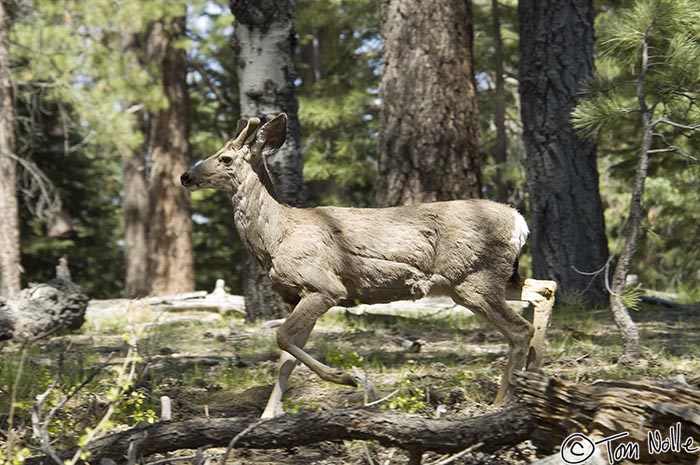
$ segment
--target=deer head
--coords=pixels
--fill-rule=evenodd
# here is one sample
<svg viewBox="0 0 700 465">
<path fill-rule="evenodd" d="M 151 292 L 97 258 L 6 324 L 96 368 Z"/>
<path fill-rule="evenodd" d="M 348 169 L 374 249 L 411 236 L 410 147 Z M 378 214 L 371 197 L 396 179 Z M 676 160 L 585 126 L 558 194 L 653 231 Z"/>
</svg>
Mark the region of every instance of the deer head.
<svg viewBox="0 0 700 465">
<path fill-rule="evenodd" d="M 287 117 L 283 112 L 261 126 L 260 118 L 251 118 L 246 121 L 239 121 L 239 127 L 240 131 L 237 137 L 227 142 L 222 149 L 210 157 L 194 166 L 180 177 L 182 185 L 191 191 L 206 188 L 227 191 L 236 191 L 242 180 L 242 176 L 246 176 L 251 167 L 259 176 L 265 185 L 269 179 L 269 174 L 266 167 L 266 158 L 279 149 L 286 139 L 287 123 Z"/>
</svg>

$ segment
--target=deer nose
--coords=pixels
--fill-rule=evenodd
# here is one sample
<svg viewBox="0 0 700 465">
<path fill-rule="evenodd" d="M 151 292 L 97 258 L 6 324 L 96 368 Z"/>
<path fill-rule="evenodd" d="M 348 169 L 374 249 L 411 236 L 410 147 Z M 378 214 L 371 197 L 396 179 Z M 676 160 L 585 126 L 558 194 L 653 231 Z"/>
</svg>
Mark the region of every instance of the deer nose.
<svg viewBox="0 0 700 465">
<path fill-rule="evenodd" d="M 187 186 L 191 181 L 192 180 L 189 172 L 186 172 L 181 175 L 180 179 L 183 186 Z"/>
</svg>

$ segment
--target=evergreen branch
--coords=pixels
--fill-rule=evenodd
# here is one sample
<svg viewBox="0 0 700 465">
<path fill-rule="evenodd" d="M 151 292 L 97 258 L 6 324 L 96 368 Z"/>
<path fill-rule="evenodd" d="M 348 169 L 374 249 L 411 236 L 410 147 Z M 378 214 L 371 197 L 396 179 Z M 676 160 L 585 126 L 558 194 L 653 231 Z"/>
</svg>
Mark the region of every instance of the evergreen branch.
<svg viewBox="0 0 700 465">
<path fill-rule="evenodd" d="M 700 95 L 697 91 L 695 91 L 688 89 L 684 89 L 682 90 L 678 89 L 676 90 L 671 90 L 670 94 L 685 98 L 691 101 L 691 105 L 692 104 L 696 103 Z"/>
<path fill-rule="evenodd" d="M 648 154 L 661 153 L 669 153 L 673 152 L 677 153 L 683 157 L 696 163 L 700 161 L 699 159 L 691 155 L 684 150 L 680 147 L 672 145 L 662 149 L 652 149 L 647 151 Z"/>
<path fill-rule="evenodd" d="M 42 170 L 32 161 L 25 158 L 19 157 L 11 153 L 5 154 L 15 160 L 24 170 L 28 174 L 30 185 L 28 189 L 22 189 L 24 193 L 28 198 L 32 198 L 36 196 L 38 190 L 39 194 L 35 206 L 28 200 L 27 205 L 31 212 L 41 219 L 46 220 L 61 212 L 62 208 L 62 204 L 60 196 L 54 184 Z"/>
<path fill-rule="evenodd" d="M 213 84 L 208 75 L 207 71 L 204 66 L 200 61 L 190 60 L 189 63 L 200 75 L 204 81 L 207 86 L 217 98 L 220 104 L 227 105 L 227 101 L 224 95 L 222 94 L 220 89 Z"/>
<path fill-rule="evenodd" d="M 656 120 L 652 123 L 652 128 L 659 124 L 663 123 L 667 124 L 676 128 L 687 130 L 696 131 L 700 130 L 700 124 L 694 125 L 688 125 L 677 122 L 663 117 Z"/>
</svg>

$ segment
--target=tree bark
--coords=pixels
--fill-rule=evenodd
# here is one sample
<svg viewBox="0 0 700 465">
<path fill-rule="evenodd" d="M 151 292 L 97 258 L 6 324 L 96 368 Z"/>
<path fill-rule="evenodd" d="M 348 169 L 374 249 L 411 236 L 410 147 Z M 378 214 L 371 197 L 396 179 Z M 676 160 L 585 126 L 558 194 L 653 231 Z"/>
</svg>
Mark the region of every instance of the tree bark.
<svg viewBox="0 0 700 465">
<path fill-rule="evenodd" d="M 471 3 L 467 0 L 421 2 L 417 0 L 382 0 L 381 29 L 383 40 L 383 59 L 380 92 L 382 103 L 380 114 L 380 152 L 376 199 L 379 206 L 392 206 L 442 200 L 479 197 L 481 190 L 480 163 L 476 96 L 472 73 L 472 26 Z"/>
<path fill-rule="evenodd" d="M 148 264 L 149 260 L 148 241 L 149 208 L 148 189 L 146 179 L 146 163 L 144 155 L 141 151 L 136 150 L 123 156 L 122 164 L 123 182 L 123 204 L 125 227 L 125 243 L 124 247 L 125 263 L 125 291 L 128 298 L 138 298 L 149 294 Z"/>
<path fill-rule="evenodd" d="M 76 330 L 83 325 L 89 299 L 78 286 L 72 283 L 66 260 L 62 258 L 59 262 L 56 278 L 44 283 L 34 283 L 21 291 L 14 297 L 5 301 L 0 299 L 0 340 L 31 341 L 53 334 L 61 329 Z"/>
<path fill-rule="evenodd" d="M 640 445 L 640 456 L 634 463 L 669 463 L 695 465 L 698 457 L 696 453 L 687 453 L 682 450 L 670 450 L 649 454 L 649 433 L 659 432 L 664 438 L 669 438 L 669 427 L 679 425 L 683 442 L 688 437 L 700 437 L 700 377 L 678 380 L 620 380 L 584 385 L 573 383 L 532 372 L 520 372 L 517 377 L 518 392 L 522 393 L 522 401 L 527 405 L 536 429 L 530 438 L 540 453 L 549 453 L 562 444 L 569 434 L 582 433 L 596 441 L 626 431 L 630 435 L 612 445 L 617 445 L 621 442 L 633 442 Z"/>
<path fill-rule="evenodd" d="M 304 200 L 302 181 L 303 160 L 301 156 L 300 135 L 301 131 L 298 119 L 298 103 L 294 90 L 294 75 L 293 63 L 295 36 L 292 21 L 293 0 L 232 0 L 231 10 L 235 17 L 233 40 L 234 51 L 238 58 L 238 76 L 242 117 L 273 115 L 283 112 L 288 116 L 288 130 L 286 142 L 277 153 L 268 158 L 267 162 L 274 186 L 277 200 L 292 205 L 301 206 Z M 250 255 L 247 260 L 244 290 L 246 301 L 247 320 L 252 321 L 285 317 L 291 309 L 272 288 L 268 275 Z"/>
<path fill-rule="evenodd" d="M 432 451 L 443 453 L 459 452 L 470 444 L 485 443 L 480 451 L 492 451 L 525 441 L 534 427 L 524 405 L 514 405 L 501 411 L 474 418 L 463 417 L 447 419 L 432 419 L 398 412 L 363 409 L 348 409 L 329 412 L 325 411 L 308 412 L 292 415 L 286 415 L 262 422 L 240 438 L 236 447 L 262 449 L 282 449 L 313 444 L 324 441 L 343 440 L 375 440 L 386 447 L 399 447 L 414 452 Z M 95 463 L 104 458 L 118 459 L 125 456 L 131 444 L 137 445 L 139 454 L 144 456 L 187 448 L 195 449 L 204 445 L 219 447 L 226 447 L 231 439 L 256 421 L 251 417 L 194 419 L 180 422 L 166 422 L 109 435 L 95 441 L 88 446 L 91 462 Z M 27 463 L 33 465 L 43 462 L 39 459 L 29 459 Z M 68 457 L 71 451 L 59 455 Z"/>
<path fill-rule="evenodd" d="M 570 122 L 570 113 L 575 105 L 581 82 L 593 73 L 594 8 L 593 0 L 520 0 L 518 9 L 520 28 L 520 91 L 527 174 L 532 216 L 530 223 L 532 231 L 533 276 L 558 281 L 561 293 L 579 293 L 593 300 L 602 300 L 606 294 L 602 273 L 595 278 L 579 273 L 600 270 L 606 262 L 608 254 L 601 199 L 599 194 L 595 143 L 578 138 Z"/>
<path fill-rule="evenodd" d="M 614 320 L 620 332 L 623 342 L 623 354 L 620 358 L 621 363 L 633 364 L 641 358 L 642 352 L 639 333 L 635 323 L 631 318 L 623 300 L 627 276 L 630 270 L 632 259 L 638 247 L 640 228 L 643 215 L 642 202 L 649 163 L 649 151 L 652 145 L 654 127 L 652 123 L 654 108 L 647 105 L 645 95 L 646 78 L 649 68 L 649 45 L 645 34 L 643 44 L 641 70 L 637 83 L 636 95 L 642 121 L 643 137 L 639 153 L 626 227 L 626 234 L 624 248 L 616 264 L 611 283 L 610 305 Z"/>
<path fill-rule="evenodd" d="M 130 298 L 142 297 L 149 294 L 149 275 L 148 228 L 150 213 L 148 194 L 146 151 L 145 145 L 134 148 L 130 147 L 119 148 L 122 159 L 122 181 L 123 185 L 122 202 L 124 214 L 124 230 L 125 290 L 126 296 Z M 132 31 L 124 31 L 122 35 L 121 52 L 127 61 L 127 69 L 134 73 L 141 72 L 143 67 L 138 58 L 138 54 L 142 46 L 139 42 L 139 34 Z M 132 131 L 144 133 L 143 113 L 139 112 L 132 117 Z M 135 103 L 126 101 L 124 105 L 128 107 Z"/>
<path fill-rule="evenodd" d="M 150 205 L 149 231 L 150 279 L 149 293 L 156 295 L 191 291 L 194 287 L 192 236 L 193 229 L 189 196 L 179 182 L 179 175 L 188 169 L 189 163 L 189 106 L 186 76 L 187 70 L 187 59 L 185 51 L 176 45 L 177 41 L 185 36 L 185 17 L 180 17 L 154 23 L 147 44 L 148 57 L 159 67 L 166 103 L 165 107 L 152 116 L 149 139 L 150 168 L 148 178 L 148 197 Z"/>
<path fill-rule="evenodd" d="M 16 184 L 15 138 L 14 133 L 14 109 L 9 51 L 9 30 L 12 25 L 4 2 L 0 2 L 0 296 L 11 297 L 18 293 L 21 288 L 21 279 L 19 225 L 19 214 Z"/>
<path fill-rule="evenodd" d="M 314 84 L 322 78 L 321 73 L 321 40 L 325 35 L 324 27 L 319 30 L 314 30 L 310 39 L 299 45 L 299 54 L 300 62 L 304 65 L 301 72 L 302 86 L 306 92 L 310 93 Z"/>
<path fill-rule="evenodd" d="M 495 199 L 501 202 L 508 202 L 512 186 L 510 186 L 507 177 L 505 176 L 508 157 L 507 137 L 505 120 L 506 112 L 506 100 L 503 51 L 503 42 L 501 34 L 500 11 L 499 0 L 491 0 L 492 10 L 492 21 L 494 44 L 495 100 L 495 104 L 493 120 L 496 131 L 496 144 L 493 158 L 497 166 L 496 167 L 494 183 L 495 187 Z"/>
</svg>

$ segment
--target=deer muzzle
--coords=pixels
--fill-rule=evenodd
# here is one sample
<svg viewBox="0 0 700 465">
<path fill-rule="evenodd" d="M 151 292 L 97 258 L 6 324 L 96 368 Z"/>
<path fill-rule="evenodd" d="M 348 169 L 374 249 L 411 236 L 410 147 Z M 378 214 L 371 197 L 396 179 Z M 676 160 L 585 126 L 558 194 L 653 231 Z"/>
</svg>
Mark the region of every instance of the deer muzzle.
<svg viewBox="0 0 700 465">
<path fill-rule="evenodd" d="M 187 171 L 180 176 L 180 180 L 183 186 L 189 189 L 195 187 L 195 180 L 191 173 Z"/>
</svg>

